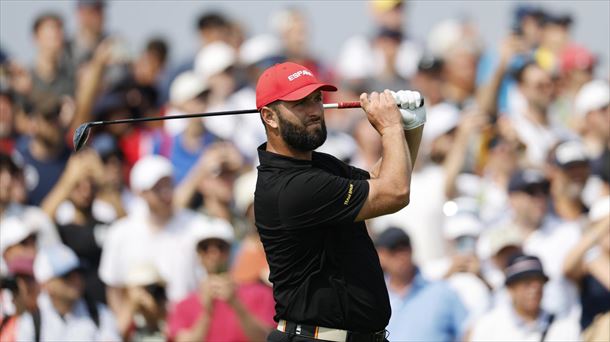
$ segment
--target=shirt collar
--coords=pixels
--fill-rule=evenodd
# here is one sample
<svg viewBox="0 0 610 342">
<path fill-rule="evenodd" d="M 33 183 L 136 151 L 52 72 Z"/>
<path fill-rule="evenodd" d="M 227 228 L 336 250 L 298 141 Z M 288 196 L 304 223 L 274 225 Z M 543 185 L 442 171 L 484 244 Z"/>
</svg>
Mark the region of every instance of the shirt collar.
<svg viewBox="0 0 610 342">
<path fill-rule="evenodd" d="M 258 152 L 260 164 L 261 167 L 275 167 L 284 169 L 285 168 L 309 168 L 312 164 L 312 160 L 306 160 L 298 159 L 290 157 L 267 151 L 266 148 L 267 143 L 264 143 L 258 147 Z"/>
<path fill-rule="evenodd" d="M 535 322 L 531 323 L 526 321 L 519 316 L 512 305 L 510 305 L 509 312 L 515 323 L 519 327 L 529 331 L 543 331 L 548 323 L 549 319 L 549 314 L 545 312 L 545 311 L 541 309 L 539 314 Z"/>
</svg>

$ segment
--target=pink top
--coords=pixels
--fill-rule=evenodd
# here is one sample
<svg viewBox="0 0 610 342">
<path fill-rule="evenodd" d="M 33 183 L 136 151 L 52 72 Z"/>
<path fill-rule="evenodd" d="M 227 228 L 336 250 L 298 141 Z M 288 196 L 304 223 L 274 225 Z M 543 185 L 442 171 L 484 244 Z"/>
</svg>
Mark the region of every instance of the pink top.
<svg viewBox="0 0 610 342">
<path fill-rule="evenodd" d="M 207 336 L 202 340 L 215 342 L 244 341 L 248 340 L 241 327 L 237 316 L 233 309 L 226 302 L 219 300 L 214 300 L 214 310 Z M 236 294 L 237 298 L 242 302 L 246 309 L 261 321 L 271 327 L 276 326 L 273 318 L 275 311 L 275 304 L 272 293 L 272 289 L 264 284 L 255 283 L 253 284 L 246 284 L 238 286 Z M 203 307 L 199 297 L 199 293 L 195 292 L 190 295 L 175 306 L 169 316 L 168 321 L 168 332 L 170 340 L 174 340 L 178 332 L 182 330 L 191 328 L 203 313 Z"/>
</svg>

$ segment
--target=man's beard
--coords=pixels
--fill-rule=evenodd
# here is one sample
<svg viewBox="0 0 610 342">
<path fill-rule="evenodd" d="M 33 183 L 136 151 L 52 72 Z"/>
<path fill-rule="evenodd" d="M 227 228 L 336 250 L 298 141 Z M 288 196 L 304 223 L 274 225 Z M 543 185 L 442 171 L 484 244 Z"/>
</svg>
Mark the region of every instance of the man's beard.
<svg viewBox="0 0 610 342">
<path fill-rule="evenodd" d="M 327 132 L 324 119 L 322 118 L 320 122 L 320 127 L 311 132 L 307 131 L 307 126 L 303 126 L 297 125 L 285 119 L 281 115 L 277 115 L 280 124 L 279 129 L 280 134 L 286 144 L 296 150 L 304 152 L 309 151 L 313 151 L 324 143 L 327 137 Z"/>
</svg>

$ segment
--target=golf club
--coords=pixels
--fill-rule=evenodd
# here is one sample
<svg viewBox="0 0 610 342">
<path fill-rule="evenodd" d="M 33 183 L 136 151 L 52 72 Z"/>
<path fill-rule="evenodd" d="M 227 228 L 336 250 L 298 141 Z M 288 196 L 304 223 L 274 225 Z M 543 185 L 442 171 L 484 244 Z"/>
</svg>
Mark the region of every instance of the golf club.
<svg viewBox="0 0 610 342">
<path fill-rule="evenodd" d="M 91 127 L 114 124 L 130 123 L 143 122 L 174 119 L 197 118 L 214 116 L 231 115 L 258 113 L 258 109 L 247 109 L 243 110 L 220 111 L 216 112 L 199 113 L 179 115 L 161 116 L 156 117 L 136 118 L 123 119 L 104 121 L 96 121 L 83 123 L 74 131 L 73 140 L 74 150 L 79 151 L 86 143 L 88 139 Z M 360 108 L 360 102 L 356 101 L 350 102 L 342 102 L 325 104 L 323 105 L 324 109 L 335 109 Z M 424 105 L 423 98 L 420 107 Z"/>
</svg>

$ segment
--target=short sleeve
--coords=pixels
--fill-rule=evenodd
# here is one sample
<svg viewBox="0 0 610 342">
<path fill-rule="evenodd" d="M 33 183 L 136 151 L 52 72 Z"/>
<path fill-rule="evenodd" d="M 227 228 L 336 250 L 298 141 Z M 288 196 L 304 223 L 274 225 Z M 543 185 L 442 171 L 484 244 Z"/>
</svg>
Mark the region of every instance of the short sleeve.
<svg viewBox="0 0 610 342">
<path fill-rule="evenodd" d="M 175 305 L 175 306 L 168 316 L 168 339 L 174 342 L 179 332 L 191 328 L 203 313 L 202 308 L 198 301 L 198 297 L 195 295 L 191 295 Z"/>
<path fill-rule="evenodd" d="M 313 168 L 292 176 L 287 182 L 280 196 L 279 207 L 280 218 L 287 229 L 310 229 L 333 225 L 337 226 L 354 222 L 360 210 L 368 197 L 369 185 L 366 180 L 349 179 L 333 175 L 320 169 Z"/>
<path fill-rule="evenodd" d="M 98 273 L 100 278 L 106 285 L 119 287 L 124 285 L 124 281 L 122 274 L 122 266 L 124 262 L 121 258 L 120 247 L 121 242 L 119 229 L 122 228 L 116 224 L 110 228 L 109 235 L 105 241 L 103 246 Z"/>
</svg>

